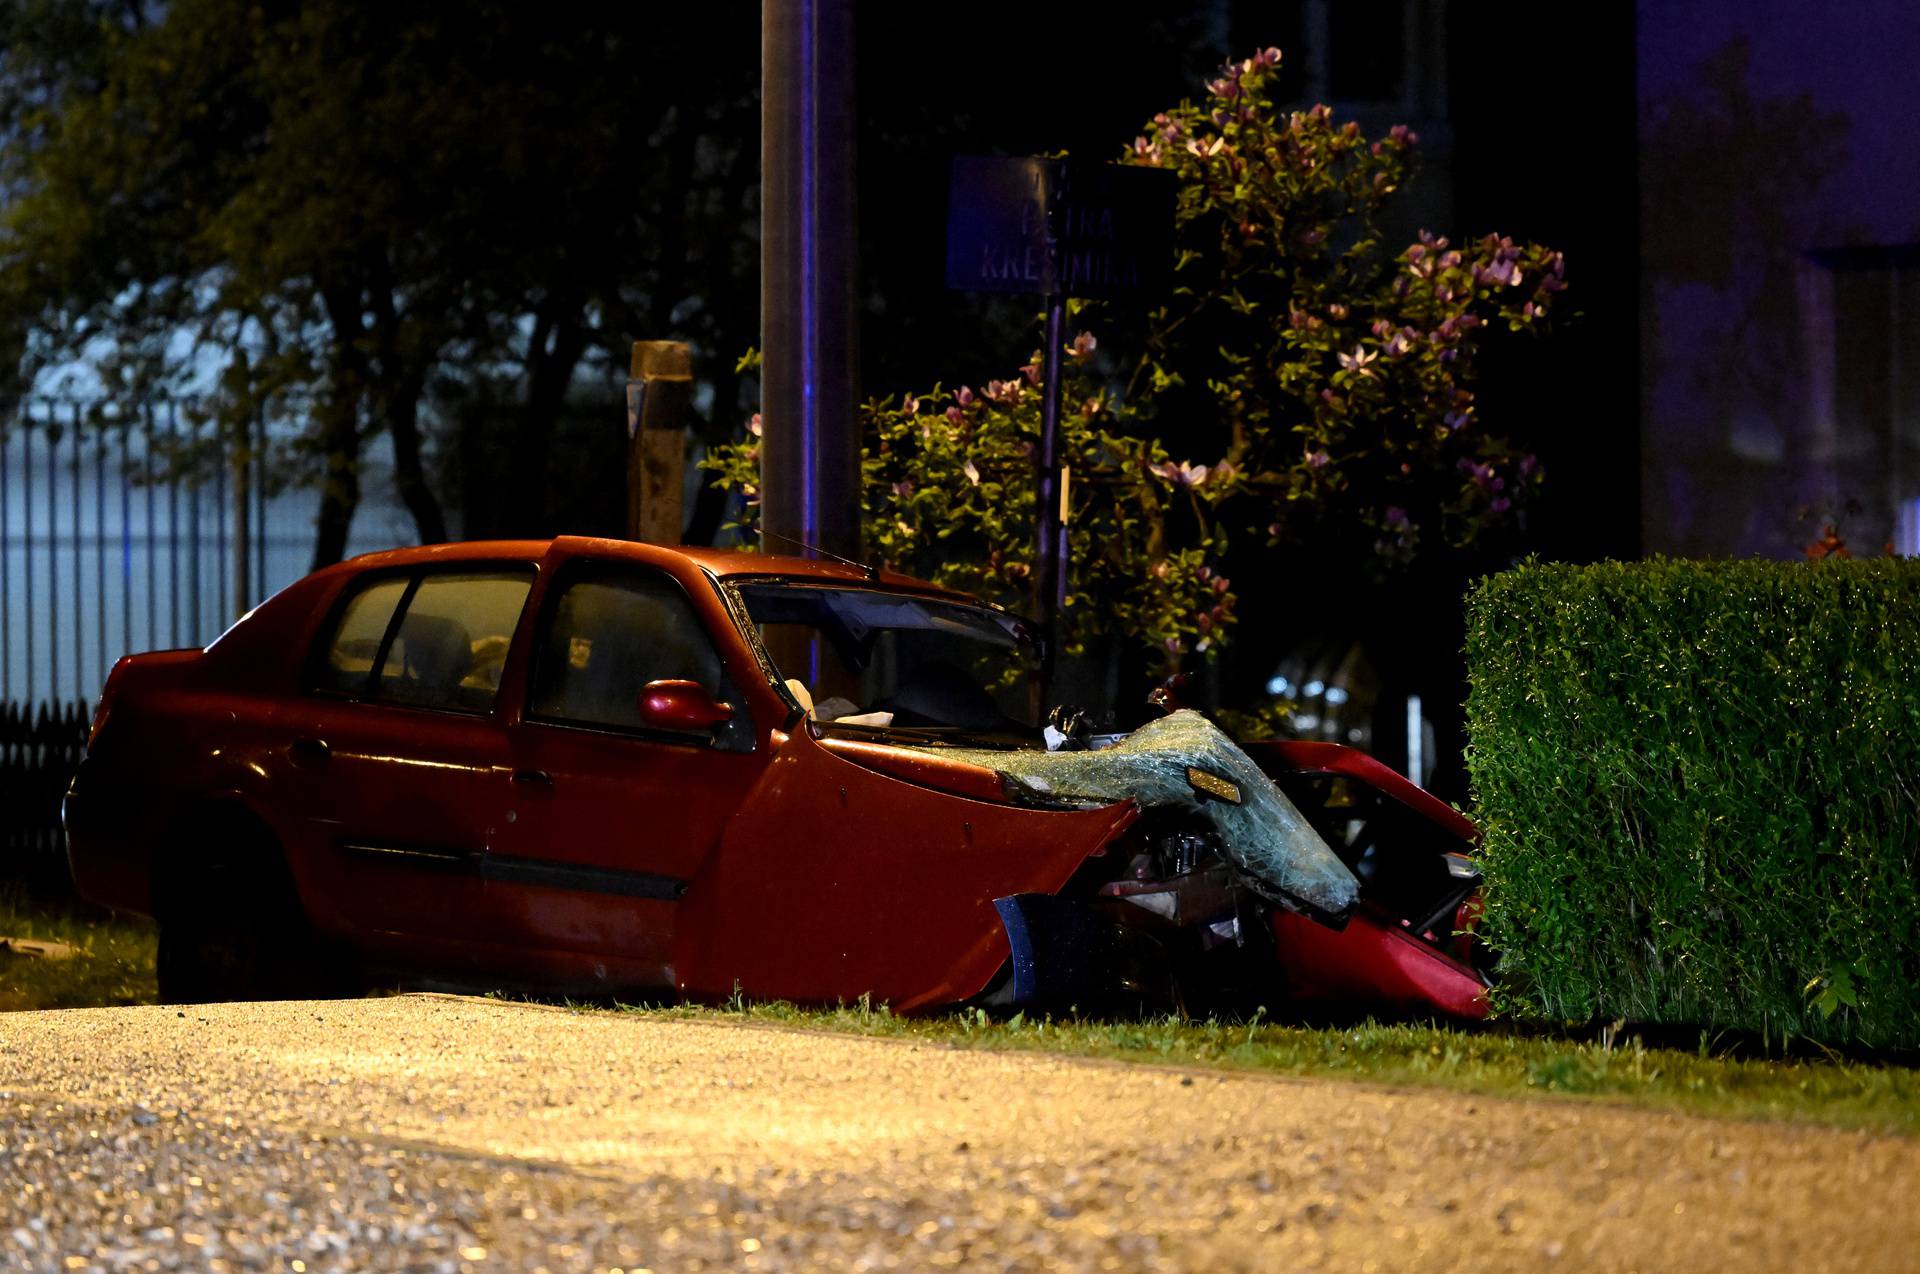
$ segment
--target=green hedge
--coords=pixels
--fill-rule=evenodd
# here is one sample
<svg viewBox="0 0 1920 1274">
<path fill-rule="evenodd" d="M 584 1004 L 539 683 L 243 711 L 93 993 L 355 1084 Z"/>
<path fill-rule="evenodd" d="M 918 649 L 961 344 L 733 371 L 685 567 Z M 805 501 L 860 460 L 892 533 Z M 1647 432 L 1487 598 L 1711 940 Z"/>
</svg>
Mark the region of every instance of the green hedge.
<svg viewBox="0 0 1920 1274">
<path fill-rule="evenodd" d="M 1902 1048 L 1920 1043 L 1920 561 L 1710 562 L 1655 561 L 1582 567 L 1530 564 L 1482 581 L 1468 597 L 1469 769 L 1484 836 L 1488 940 L 1503 953 L 1505 996 L 1514 1008 L 1554 1018 L 1687 1023 Z"/>
</svg>

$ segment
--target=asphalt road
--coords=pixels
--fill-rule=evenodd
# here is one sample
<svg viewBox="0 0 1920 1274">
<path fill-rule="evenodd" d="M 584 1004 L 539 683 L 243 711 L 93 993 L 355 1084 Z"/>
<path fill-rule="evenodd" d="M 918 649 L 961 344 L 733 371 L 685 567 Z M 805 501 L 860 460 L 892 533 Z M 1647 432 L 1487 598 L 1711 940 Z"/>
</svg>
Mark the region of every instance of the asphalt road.
<svg viewBox="0 0 1920 1274">
<path fill-rule="evenodd" d="M 346 1002 L 0 1014 L 0 1266 L 7 1269 L 552 1270 L 749 1268 L 1264 1269 L 1872 1270 L 1920 1268 L 1920 1143 L 1894 1137 L 1308 1081 L 1236 1077 L 716 1024 L 679 1023 L 434 997 Z"/>
</svg>

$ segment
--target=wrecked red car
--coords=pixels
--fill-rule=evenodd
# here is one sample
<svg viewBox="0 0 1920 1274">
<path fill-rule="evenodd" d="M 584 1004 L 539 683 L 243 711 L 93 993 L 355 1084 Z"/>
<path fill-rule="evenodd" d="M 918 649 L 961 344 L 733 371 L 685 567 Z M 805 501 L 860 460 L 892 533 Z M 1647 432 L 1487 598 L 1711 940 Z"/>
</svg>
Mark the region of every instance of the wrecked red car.
<svg viewBox="0 0 1920 1274">
<path fill-rule="evenodd" d="M 1240 749 L 1197 714 L 1179 711 L 1123 738 L 1064 740 L 1025 715 L 1024 672 L 1034 641 L 1017 616 L 921 581 L 845 564 L 584 538 L 547 542 L 470 543 L 377 553 L 312 574 L 258 607 L 207 648 L 127 656 L 112 671 L 65 808 L 72 873 L 83 897 L 159 920 L 161 994 L 177 1001 L 347 992 L 377 981 L 607 996 L 765 997 L 829 1003 L 866 996 L 905 1012 L 958 1003 L 1060 1009 L 1307 1004 L 1480 1016 L 1484 983 L 1466 935 L 1477 904 L 1470 822 L 1369 757 L 1330 744 L 1263 743 Z"/>
</svg>

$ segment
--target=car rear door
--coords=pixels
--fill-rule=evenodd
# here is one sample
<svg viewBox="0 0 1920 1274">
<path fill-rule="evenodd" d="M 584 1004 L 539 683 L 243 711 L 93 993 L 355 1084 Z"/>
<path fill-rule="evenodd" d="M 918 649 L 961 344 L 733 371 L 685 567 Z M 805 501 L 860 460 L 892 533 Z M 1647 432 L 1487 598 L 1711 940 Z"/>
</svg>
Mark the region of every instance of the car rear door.
<svg viewBox="0 0 1920 1274">
<path fill-rule="evenodd" d="M 372 954 L 408 970 L 469 969 L 487 940 L 480 908 L 480 863 L 507 810 L 510 770 L 506 731 L 497 709 L 499 678 L 535 573 L 529 564 L 477 565 L 372 576 L 348 590 L 319 639 L 309 671 L 309 692 L 294 709 L 285 797 L 311 848 L 307 869 L 311 908 Z"/>
<path fill-rule="evenodd" d="M 534 621 L 524 710 L 510 728 L 513 805 L 486 859 L 484 888 L 489 929 L 523 964 L 552 982 L 591 990 L 598 984 L 666 986 L 680 896 L 718 841 L 723 828 L 765 767 L 743 699 L 716 640 L 684 586 L 666 571 L 628 562 L 576 557 L 547 583 Z M 675 732 L 651 728 L 640 719 L 641 689 L 655 680 L 691 680 L 736 709 L 733 719 L 714 729 Z"/>
</svg>

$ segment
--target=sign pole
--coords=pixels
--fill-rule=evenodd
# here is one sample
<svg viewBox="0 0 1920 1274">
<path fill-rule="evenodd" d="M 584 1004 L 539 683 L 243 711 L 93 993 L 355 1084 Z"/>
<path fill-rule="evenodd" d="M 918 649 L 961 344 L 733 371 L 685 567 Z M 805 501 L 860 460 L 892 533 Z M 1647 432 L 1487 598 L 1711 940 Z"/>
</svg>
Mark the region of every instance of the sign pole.
<svg viewBox="0 0 1920 1274">
<path fill-rule="evenodd" d="M 1172 174 L 1157 169 L 1053 159 L 961 156 L 953 160 L 948 219 L 947 284 L 953 289 L 1046 297 L 1042 433 L 1037 458 L 1036 552 L 1032 575 L 1032 606 L 1044 648 L 1039 675 L 1029 684 L 1041 710 L 1047 709 L 1057 667 L 1062 612 L 1067 597 L 1066 486 L 1072 474 L 1062 466 L 1059 427 L 1067 297 L 1125 299 L 1163 293 L 1170 285 L 1175 184 Z"/>
<path fill-rule="evenodd" d="M 1042 710 L 1048 708 L 1057 658 L 1060 630 L 1060 613 L 1065 599 L 1066 542 L 1062 508 L 1059 418 L 1064 342 L 1065 295 L 1057 291 L 1048 296 L 1044 338 L 1042 430 L 1038 456 L 1037 539 L 1034 578 L 1034 607 L 1044 640 L 1040 677 Z"/>
</svg>

